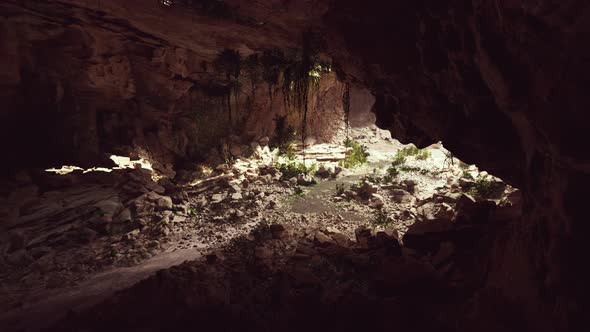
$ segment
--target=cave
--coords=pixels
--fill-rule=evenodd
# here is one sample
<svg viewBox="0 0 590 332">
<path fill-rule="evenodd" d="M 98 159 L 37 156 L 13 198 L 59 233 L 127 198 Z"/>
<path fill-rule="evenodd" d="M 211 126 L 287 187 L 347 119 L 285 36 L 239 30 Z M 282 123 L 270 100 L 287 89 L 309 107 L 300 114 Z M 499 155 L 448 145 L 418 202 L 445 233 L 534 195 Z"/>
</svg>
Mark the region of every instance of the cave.
<svg viewBox="0 0 590 332">
<path fill-rule="evenodd" d="M 588 305 L 585 235 L 590 234 L 582 207 L 590 184 L 590 169 L 583 136 L 589 129 L 586 113 L 590 50 L 584 38 L 590 35 L 590 4 L 580 0 L 453 0 L 449 1 L 257 0 L 5 0 L 0 3 L 0 136 L 0 331 L 10 331 L 344 331 L 404 329 L 414 331 L 585 331 Z"/>
</svg>

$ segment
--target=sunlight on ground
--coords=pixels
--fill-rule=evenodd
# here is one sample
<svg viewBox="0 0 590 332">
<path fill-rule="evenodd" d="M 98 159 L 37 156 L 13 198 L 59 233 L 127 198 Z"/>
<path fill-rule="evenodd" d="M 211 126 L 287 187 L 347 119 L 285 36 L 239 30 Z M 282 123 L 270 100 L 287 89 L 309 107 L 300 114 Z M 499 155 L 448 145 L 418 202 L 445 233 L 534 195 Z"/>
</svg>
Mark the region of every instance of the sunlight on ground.
<svg viewBox="0 0 590 332">
<path fill-rule="evenodd" d="M 82 171 L 82 173 L 97 172 L 105 172 L 109 173 L 117 169 L 131 169 L 140 168 L 149 170 L 153 172 L 153 168 L 151 163 L 147 160 L 143 158 L 136 160 L 132 160 L 128 157 L 112 155 L 111 154 L 110 158 L 117 166 L 111 168 L 101 167 L 96 167 L 85 169 L 77 166 L 73 166 L 65 165 L 60 168 L 49 168 L 44 171 L 54 173 L 61 175 L 65 175 L 77 171 Z"/>
</svg>

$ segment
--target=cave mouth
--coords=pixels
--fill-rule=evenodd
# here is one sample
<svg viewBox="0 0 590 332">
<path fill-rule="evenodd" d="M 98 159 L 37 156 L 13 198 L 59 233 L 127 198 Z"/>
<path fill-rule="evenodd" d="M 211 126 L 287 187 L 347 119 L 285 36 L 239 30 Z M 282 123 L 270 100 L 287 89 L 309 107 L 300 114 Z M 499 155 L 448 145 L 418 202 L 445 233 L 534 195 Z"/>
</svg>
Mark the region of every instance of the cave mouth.
<svg viewBox="0 0 590 332">
<path fill-rule="evenodd" d="M 412 144 L 403 144 L 375 125 L 372 100 L 366 92 L 363 98 L 354 98 L 348 119 L 340 108 L 338 123 L 329 122 L 331 137 L 317 139 L 309 134 L 303 141 L 295 128 L 284 130 L 275 122 L 276 133 L 244 144 L 235 137 L 224 138 L 210 160 L 163 173 L 153 167 L 146 154 L 131 153 L 132 157 L 110 155 L 114 167 L 54 167 L 43 171 L 23 170 L 6 183 L 14 189 L 6 200 L 19 209 L 6 211 L 10 221 L 3 224 L 3 240 L 4 320 L 16 327 L 36 327 L 55 322 L 65 311 L 98 303 L 91 313 L 78 309 L 80 313 L 56 324 L 56 330 L 121 328 L 122 317 L 111 311 L 110 301 L 122 301 L 128 309 L 121 312 L 142 322 L 125 328 L 183 327 L 176 321 L 158 319 L 154 309 L 163 312 L 180 310 L 178 298 L 196 302 L 180 314 L 180 321 L 195 326 L 216 326 L 219 317 L 225 317 L 227 328 L 247 325 L 268 330 L 272 315 L 293 315 L 307 318 L 289 328 L 296 329 L 317 320 L 326 329 L 345 312 L 355 312 L 376 327 L 400 305 L 418 306 L 419 302 L 434 296 L 439 303 L 429 308 L 421 328 L 446 326 L 430 314 L 461 303 L 451 292 L 469 294 L 482 270 L 477 260 L 479 241 L 485 241 L 491 223 L 518 213 L 518 191 L 476 167 L 461 162 L 439 142 L 421 149 Z M 414 326 L 418 311 L 405 309 L 408 316 L 399 318 L 401 325 Z M 43 317 L 31 324 L 26 318 L 31 309 L 43 313 Z M 358 320 L 339 319 L 336 327 L 358 326 Z M 283 291 L 284 301 L 273 309 L 272 294 Z M 219 307 L 218 291 L 234 300 Z M 132 287 L 100 304 L 113 290 Z M 262 303 L 253 303 L 244 295 L 253 291 Z M 183 284 L 188 280 L 204 281 L 196 288 Z M 308 124 L 321 137 L 323 128 Z M 178 290 L 183 294 L 168 294 L 168 286 Z M 97 322 L 95 312 L 109 319 Z M 260 319 L 243 318 L 265 312 Z M 49 300 L 36 301 L 40 293 Z"/>
<path fill-rule="evenodd" d="M 46 329 L 57 331 L 143 330 L 154 331 L 210 327 L 217 330 L 389 330 L 392 319 L 398 327 L 419 330 L 469 330 L 493 320 L 490 331 L 520 325 L 521 308 L 489 287 L 482 291 L 482 281 L 488 277 L 497 232 L 521 217 L 520 191 L 487 172 L 459 160 L 439 142 L 429 145 L 423 143 L 480 115 L 463 108 L 448 122 L 437 115 L 434 128 L 412 124 L 399 111 L 404 104 L 376 77 L 372 85 L 355 77 L 374 74 L 372 66 L 361 66 L 367 73 L 338 65 L 319 49 L 330 43 L 300 26 L 310 12 L 275 11 L 277 4 L 236 9 L 232 1 L 156 1 L 151 5 L 104 0 L 82 4 L 6 2 L 0 5 L 7 18 L 0 31 L 0 57 L 10 64 L 2 74 L 0 100 L 10 107 L 2 115 L 1 132 L 12 138 L 0 140 L 0 150 L 11 152 L 16 162 L 2 165 L 11 172 L 0 177 L 0 325 L 14 331 Z M 439 95 L 423 102 L 435 109 L 460 109 Z M 502 304 L 497 310 L 470 304 L 476 299 L 487 305 Z M 475 129 L 455 131 L 487 140 Z M 508 121 L 500 115 L 487 118 L 500 125 Z M 402 144 L 399 140 L 420 139 L 416 144 Z M 200 32 L 188 39 L 187 31 Z M 481 98 L 482 110 L 490 105 Z M 477 149 L 469 145 L 464 154 Z M 505 136 L 500 146 L 513 138 Z"/>
</svg>

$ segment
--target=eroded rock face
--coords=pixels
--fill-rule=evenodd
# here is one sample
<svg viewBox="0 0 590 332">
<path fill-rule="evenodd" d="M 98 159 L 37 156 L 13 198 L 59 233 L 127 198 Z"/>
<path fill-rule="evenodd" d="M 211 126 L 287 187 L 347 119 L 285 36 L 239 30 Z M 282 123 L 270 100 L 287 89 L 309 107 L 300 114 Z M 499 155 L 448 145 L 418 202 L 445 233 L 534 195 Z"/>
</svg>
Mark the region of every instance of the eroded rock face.
<svg viewBox="0 0 590 332">
<path fill-rule="evenodd" d="M 582 110 L 590 103 L 589 95 L 581 90 L 590 67 L 584 60 L 590 50 L 581 39 L 590 29 L 587 5 L 582 1 L 527 1 L 523 2 L 478 0 L 474 1 L 369 2 L 343 1 L 334 2 L 326 17 L 331 53 L 349 77 L 370 86 L 376 97 L 375 109 L 378 124 L 391 130 L 393 137 L 422 145 L 440 140 L 462 160 L 473 162 L 523 189 L 527 216 L 496 239 L 493 251 L 489 253 L 492 264 L 486 287 L 501 290 L 500 295 L 525 304 L 524 314 L 541 329 L 564 329 L 578 318 L 586 301 L 577 295 L 586 287 L 574 280 L 588 279 L 584 269 L 574 262 L 579 260 L 588 226 L 579 216 L 583 215 L 579 197 L 590 181 L 583 139 L 579 135 L 588 127 Z M 549 312 L 558 316 L 546 325 L 540 317 L 548 317 Z"/>
<path fill-rule="evenodd" d="M 587 87 L 589 49 L 583 37 L 589 33 L 588 6 L 583 0 L 493 1 L 359 1 L 350 0 L 305 2 L 289 1 L 278 5 L 273 1 L 258 1 L 249 5 L 230 0 L 245 16 L 267 21 L 244 24 L 158 6 L 157 2 L 103 0 L 95 3 L 72 1 L 48 2 L 3 1 L 0 8 L 3 15 L 0 28 L 0 99 L 4 106 L 0 128 L 3 154 L 12 156 L 10 167 L 49 166 L 70 161 L 87 167 L 103 160 L 102 152 L 116 152 L 137 145 L 147 147 L 165 163 L 176 159 L 200 157 L 219 138 L 204 139 L 196 133 L 225 131 L 225 118 L 215 117 L 226 110 L 219 92 L 219 78 L 208 65 L 221 48 L 234 48 L 246 55 L 260 48 L 295 48 L 303 29 L 318 26 L 326 33 L 327 49 L 349 80 L 371 89 L 375 97 L 374 109 L 379 126 L 390 129 L 394 137 L 423 146 L 440 140 L 463 161 L 473 162 L 522 189 L 526 218 L 492 232 L 493 245 L 483 248 L 491 267 L 478 298 L 485 304 L 505 301 L 521 307 L 536 330 L 565 329 L 574 325 L 586 302 L 581 300 L 589 276 L 584 268 L 585 238 L 590 231 L 582 210 L 590 180 L 584 133 L 588 127 L 584 112 L 590 103 Z M 267 128 L 259 120 L 272 121 L 264 110 L 273 106 L 259 106 L 244 122 Z M 246 91 L 240 100 L 248 100 Z"/>
<path fill-rule="evenodd" d="M 243 57 L 269 49 L 299 48 L 303 27 L 296 24 L 303 17 L 308 24 L 311 17 L 295 4 L 280 24 L 293 23 L 292 30 L 286 31 L 272 22 L 255 21 L 256 6 L 232 19 L 220 17 L 194 6 L 164 6 L 158 3 L 105 1 L 95 2 L 62 1 L 54 3 L 6 1 L 0 7 L 3 17 L 0 27 L 0 54 L 2 73 L 0 101 L 4 106 L 1 115 L 1 147 L 9 162 L 2 164 L 2 169 L 17 169 L 27 167 L 44 167 L 73 164 L 86 167 L 110 164 L 107 153 L 130 155 L 139 151 L 151 157 L 157 170 L 170 174 L 174 164 L 206 158 L 212 149 L 221 150 L 225 136 L 238 135 L 247 143 L 258 137 L 274 135 L 276 117 L 287 113 L 281 86 L 269 86 L 259 78 L 254 84 L 243 68 L 240 80 L 241 89 L 238 93 L 232 92 L 225 73 L 216 68 L 215 60 L 223 49 L 237 50 Z M 342 109 L 341 84 L 332 73 L 321 78 L 316 92 L 310 95 L 307 134 L 323 141 L 329 140 L 341 130 Z M 296 116 L 289 116 L 286 123 L 299 130 L 301 120 Z"/>
</svg>

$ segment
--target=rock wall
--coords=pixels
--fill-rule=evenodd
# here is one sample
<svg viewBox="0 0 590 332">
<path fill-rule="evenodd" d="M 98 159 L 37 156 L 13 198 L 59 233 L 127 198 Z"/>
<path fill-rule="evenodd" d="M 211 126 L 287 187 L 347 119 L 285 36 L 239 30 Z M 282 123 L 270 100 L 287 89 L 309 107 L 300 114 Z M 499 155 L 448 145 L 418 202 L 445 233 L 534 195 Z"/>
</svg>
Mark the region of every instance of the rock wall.
<svg viewBox="0 0 590 332">
<path fill-rule="evenodd" d="M 580 265 L 588 223 L 583 220 L 582 198 L 590 181 L 590 172 L 583 134 L 588 128 L 584 111 L 590 101 L 585 89 L 590 68 L 587 61 L 589 49 L 583 39 L 590 31 L 588 3 L 581 1 L 509 1 L 477 0 L 473 1 L 362 2 L 352 1 L 335 1 L 326 16 L 331 53 L 350 79 L 369 86 L 375 94 L 378 125 L 390 129 L 393 136 L 405 142 L 413 142 L 423 146 L 440 140 L 463 161 L 472 162 L 524 190 L 526 217 L 496 230 L 493 248 L 489 252 L 489 272 L 478 299 L 494 303 L 512 303 L 536 330 L 565 330 L 579 324 L 587 304 L 586 269 Z M 482 304 L 473 314 L 483 318 L 485 309 Z"/>
<path fill-rule="evenodd" d="M 320 28 L 328 41 L 327 50 L 350 82 L 369 88 L 376 97 L 374 109 L 379 126 L 390 129 L 395 138 L 423 146 L 440 140 L 461 159 L 499 176 L 523 190 L 526 217 L 493 230 L 485 255 L 488 272 L 468 317 L 493 321 L 487 329 L 503 329 L 496 317 L 486 316 L 494 306 L 514 307 L 526 319 L 529 330 L 568 330 L 585 318 L 588 273 L 584 268 L 585 236 L 589 231 L 582 208 L 590 179 L 590 168 L 583 135 L 588 127 L 584 110 L 590 105 L 587 89 L 589 49 L 584 37 L 590 35 L 589 5 L 583 0 L 536 0 L 514 1 L 481 0 L 423 1 L 259 1 L 253 2 L 227 1 L 251 20 L 213 18 L 180 8 L 166 8 L 153 1 L 5 1 L 0 3 L 2 16 L 0 29 L 1 87 L 1 151 L 10 158 L 2 167 L 52 166 L 61 163 L 92 164 L 104 159 L 101 155 L 141 144 L 165 164 L 177 159 L 197 156 L 219 139 L 194 135 L 201 131 L 222 132 L 224 122 L 218 119 L 224 104 L 216 98 L 202 98 L 202 94 L 215 95 L 215 89 L 203 91 L 196 87 L 212 87 L 218 78 L 207 65 L 221 48 L 233 48 L 247 55 L 260 48 L 295 48 L 304 29 Z M 247 122 L 259 131 L 270 118 L 257 112 Z M 206 113 L 186 114 L 192 102 L 201 103 Z"/>
<path fill-rule="evenodd" d="M 268 88 L 264 82 L 253 86 L 244 73 L 239 77 L 241 92 L 231 93 L 224 73 L 215 67 L 215 59 L 223 49 L 235 49 L 244 56 L 274 47 L 294 47 L 301 36 L 298 32 L 288 35 L 278 27 L 258 27 L 230 20 L 213 20 L 209 14 L 185 8 L 168 8 L 156 2 L 78 1 L 5 1 L 1 6 L 0 40 L 2 76 L 0 102 L 5 106 L 0 114 L 1 149 L 7 157 L 2 169 L 72 165 L 87 167 L 111 164 L 107 156 L 112 153 L 131 156 L 140 154 L 152 161 L 157 171 L 173 176 L 174 165 L 206 159 L 212 149 L 221 149 L 222 138 L 232 135 L 241 137 L 244 144 L 263 135 L 273 136 L 275 116 L 296 112 L 286 110 L 280 85 L 272 87 L 273 101 L 271 106 Z M 322 77 L 318 90 L 310 91 L 307 135 L 326 142 L 336 135 L 342 124 L 342 87 L 333 73 Z M 297 130 L 301 125 L 301 115 L 289 115 L 289 124 Z M 230 107 L 234 123 L 229 124 Z"/>
</svg>

